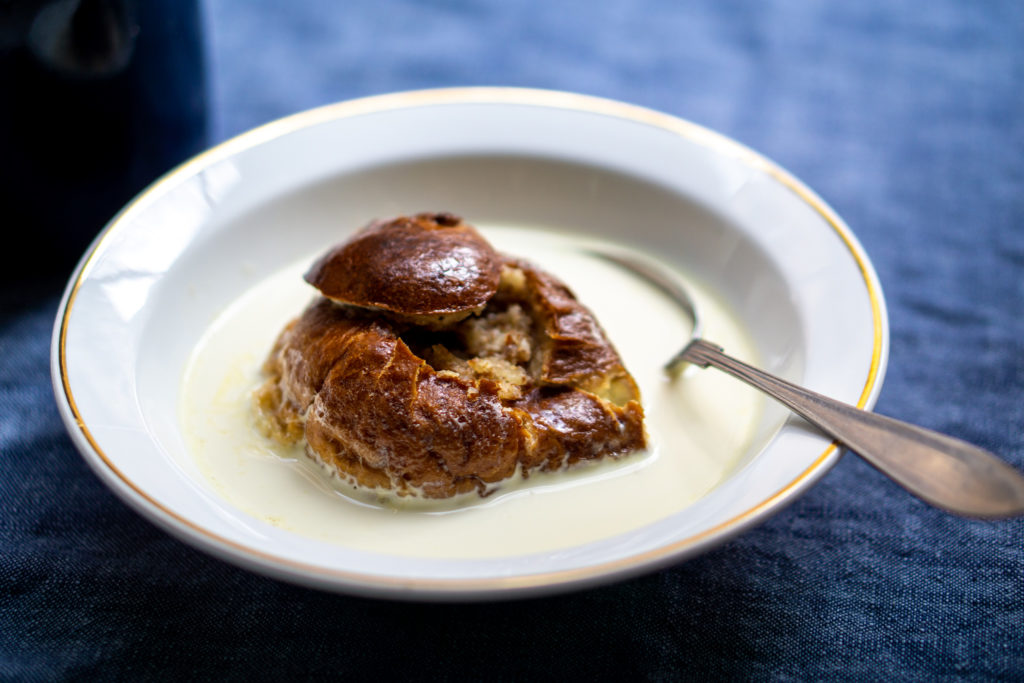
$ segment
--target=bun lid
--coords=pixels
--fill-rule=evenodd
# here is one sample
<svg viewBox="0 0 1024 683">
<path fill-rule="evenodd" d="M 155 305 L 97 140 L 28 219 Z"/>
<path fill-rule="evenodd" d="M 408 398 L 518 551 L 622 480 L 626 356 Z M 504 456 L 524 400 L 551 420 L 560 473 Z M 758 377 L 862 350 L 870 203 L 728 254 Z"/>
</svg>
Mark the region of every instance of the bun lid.
<svg viewBox="0 0 1024 683">
<path fill-rule="evenodd" d="M 339 303 L 385 311 L 395 317 L 420 324 L 443 325 L 458 321 L 481 309 L 497 291 L 504 260 L 474 228 L 451 213 L 421 213 L 410 217 L 402 216 L 389 220 L 372 222 L 346 242 L 331 249 L 315 263 L 305 275 L 305 279 L 326 297 Z"/>
</svg>

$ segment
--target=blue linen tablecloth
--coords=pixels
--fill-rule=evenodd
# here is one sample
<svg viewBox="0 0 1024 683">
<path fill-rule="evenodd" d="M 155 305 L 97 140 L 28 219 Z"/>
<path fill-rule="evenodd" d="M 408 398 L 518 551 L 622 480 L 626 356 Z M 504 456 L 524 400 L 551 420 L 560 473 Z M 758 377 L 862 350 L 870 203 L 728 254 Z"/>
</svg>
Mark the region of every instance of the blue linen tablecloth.
<svg viewBox="0 0 1024 683">
<path fill-rule="evenodd" d="M 733 679 L 1024 680 L 1024 520 L 987 523 L 958 519 L 928 508 L 849 454 L 820 484 L 767 523 L 694 560 L 639 579 L 564 596 L 496 604 L 443 605 L 405 604 L 320 593 L 250 574 L 183 545 L 129 510 L 89 471 L 60 425 L 49 383 L 49 335 L 65 273 L 41 273 L 4 283 L 0 306 L 0 679 L 279 679 L 296 676 L 415 679 L 720 678 Z M 878 269 L 888 300 L 892 332 L 889 372 L 876 410 L 971 440 L 1024 468 L 1024 4 L 1015 1 L 914 3 L 886 0 L 846 3 L 637 0 L 583 1 L 480 0 L 271 3 L 210 0 L 204 7 L 213 143 L 278 116 L 328 102 L 387 91 L 451 85 L 515 85 L 579 91 L 653 107 L 716 129 L 770 156 L 815 188 L 851 225 Z"/>
</svg>

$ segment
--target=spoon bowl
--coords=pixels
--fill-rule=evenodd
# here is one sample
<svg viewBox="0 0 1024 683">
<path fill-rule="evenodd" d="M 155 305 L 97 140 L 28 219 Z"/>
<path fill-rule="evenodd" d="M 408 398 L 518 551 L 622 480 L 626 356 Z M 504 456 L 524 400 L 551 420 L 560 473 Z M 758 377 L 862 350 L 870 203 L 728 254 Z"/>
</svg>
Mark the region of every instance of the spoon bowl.
<svg viewBox="0 0 1024 683">
<path fill-rule="evenodd" d="M 729 356 L 718 346 L 702 338 L 703 328 L 699 309 L 682 282 L 667 268 L 645 254 L 624 248 L 600 246 L 587 251 L 637 275 L 665 292 L 693 321 L 691 336 L 680 351 L 666 363 L 665 370 L 674 381 L 680 381 L 681 370 L 689 364 L 701 368 L 714 367 L 769 395 L 921 499 L 952 514 L 979 519 L 997 519 L 1024 516 L 1024 476 L 1016 469 L 989 452 L 961 440 L 927 429 L 857 408 L 801 387 Z"/>
</svg>

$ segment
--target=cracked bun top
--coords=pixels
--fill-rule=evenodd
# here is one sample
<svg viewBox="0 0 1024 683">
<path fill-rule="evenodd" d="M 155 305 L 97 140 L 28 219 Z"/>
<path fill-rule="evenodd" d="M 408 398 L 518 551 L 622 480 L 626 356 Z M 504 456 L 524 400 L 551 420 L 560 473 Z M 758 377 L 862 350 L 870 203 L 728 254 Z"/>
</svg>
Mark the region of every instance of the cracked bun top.
<svg viewBox="0 0 1024 683">
<path fill-rule="evenodd" d="M 258 429 L 283 444 L 305 440 L 307 452 L 330 472 L 359 489 L 438 499 L 474 492 L 483 497 L 502 481 L 534 471 L 557 471 L 584 461 L 620 457 L 646 448 L 639 389 L 593 315 L 559 279 L 524 260 L 497 253 L 476 230 L 451 214 L 419 214 L 373 223 L 319 260 L 305 278 L 324 293 L 283 329 L 262 368 L 267 381 L 253 394 Z"/>
<path fill-rule="evenodd" d="M 336 302 L 384 312 L 394 319 L 434 327 L 442 327 L 461 320 L 482 309 L 498 290 L 503 259 L 473 227 L 451 213 L 422 213 L 409 217 L 404 216 L 385 221 L 374 221 L 357 233 L 348 241 L 332 249 L 317 261 L 305 275 L 305 279 L 326 297 Z"/>
</svg>

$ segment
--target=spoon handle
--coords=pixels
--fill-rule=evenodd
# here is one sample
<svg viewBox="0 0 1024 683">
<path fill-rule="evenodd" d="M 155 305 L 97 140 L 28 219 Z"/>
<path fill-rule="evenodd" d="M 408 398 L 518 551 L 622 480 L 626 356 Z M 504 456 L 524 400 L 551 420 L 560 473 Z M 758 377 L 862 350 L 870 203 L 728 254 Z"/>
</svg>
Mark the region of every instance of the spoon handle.
<svg viewBox="0 0 1024 683">
<path fill-rule="evenodd" d="M 967 517 L 994 519 L 1024 515 L 1024 477 L 1018 471 L 989 452 L 952 437 L 857 408 L 810 391 L 730 357 L 719 347 L 701 339 L 694 339 L 677 358 L 705 368 L 713 366 L 770 395 L 844 446 L 858 454 L 879 470 L 918 497 L 949 512 Z"/>
</svg>

